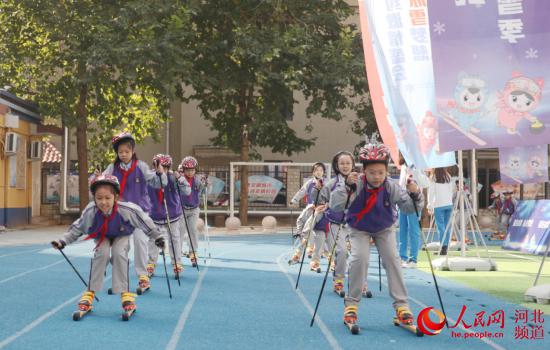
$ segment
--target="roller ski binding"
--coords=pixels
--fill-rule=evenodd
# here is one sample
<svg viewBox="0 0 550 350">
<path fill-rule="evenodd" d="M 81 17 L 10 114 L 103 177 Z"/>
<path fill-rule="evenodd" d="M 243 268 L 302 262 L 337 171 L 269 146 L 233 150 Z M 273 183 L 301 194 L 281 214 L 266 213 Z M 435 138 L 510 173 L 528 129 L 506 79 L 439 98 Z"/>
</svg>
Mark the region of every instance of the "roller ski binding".
<svg viewBox="0 0 550 350">
<path fill-rule="evenodd" d="M 173 265 L 173 269 L 175 276 L 176 274 L 176 279 L 178 279 L 183 271 L 184 269 L 183 265 L 181 263 L 177 263 Z"/>
<path fill-rule="evenodd" d="M 321 273 L 321 269 L 320 264 L 318 261 L 311 261 L 310 264 L 310 270 L 319 273 Z"/>
<path fill-rule="evenodd" d="M 288 264 L 291 265 L 297 264 L 300 263 L 300 253 L 298 252 L 296 253 L 294 253 L 294 254 L 290 260 L 288 260 Z"/>
<path fill-rule="evenodd" d="M 139 278 L 138 286 L 136 290 L 137 295 L 141 295 L 150 289 L 150 282 L 149 277 L 145 275 L 140 275 Z"/>
<path fill-rule="evenodd" d="M 357 305 L 351 305 L 345 307 L 344 318 L 344 323 L 348 328 L 351 332 L 351 333 L 355 335 L 359 333 L 359 327 L 357 323 Z"/>
<path fill-rule="evenodd" d="M 415 318 L 407 306 L 401 306 L 403 307 L 398 307 L 396 311 L 396 315 L 393 320 L 394 325 L 401 327 L 413 333 L 418 337 L 422 337 L 424 335 L 417 326 L 413 324 Z"/>
<path fill-rule="evenodd" d="M 308 246 L 306 252 L 309 259 L 313 258 L 312 257 L 314 248 L 312 246 Z"/>
<path fill-rule="evenodd" d="M 335 279 L 333 283 L 333 291 L 342 298 L 345 297 L 344 285 L 344 281 L 341 279 Z"/>
<path fill-rule="evenodd" d="M 135 298 L 135 294 L 128 292 L 124 292 L 121 294 L 122 308 L 123 306 L 122 320 L 127 322 L 136 310 Z"/>
<path fill-rule="evenodd" d="M 373 296 L 372 292 L 370 290 L 369 291 L 367 286 L 364 286 L 362 290 L 362 296 L 365 298 L 372 298 Z"/>
<path fill-rule="evenodd" d="M 83 316 L 92 311 L 93 306 L 92 305 L 95 293 L 91 291 L 87 291 L 85 292 L 84 292 L 78 304 L 78 310 L 73 313 L 73 320 L 75 321 L 79 321 Z"/>
<path fill-rule="evenodd" d="M 146 268 L 148 277 L 150 278 L 150 277 L 154 276 L 155 268 L 156 268 L 156 264 L 152 263 L 148 263 Z"/>
</svg>

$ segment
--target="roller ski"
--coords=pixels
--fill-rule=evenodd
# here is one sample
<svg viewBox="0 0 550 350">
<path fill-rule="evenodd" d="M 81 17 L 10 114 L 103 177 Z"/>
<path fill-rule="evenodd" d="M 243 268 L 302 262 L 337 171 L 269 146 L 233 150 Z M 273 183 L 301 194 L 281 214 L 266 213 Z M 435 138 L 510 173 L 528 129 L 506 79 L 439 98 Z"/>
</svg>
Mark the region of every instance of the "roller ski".
<svg viewBox="0 0 550 350">
<path fill-rule="evenodd" d="M 362 290 L 362 296 L 365 298 L 372 298 L 373 296 L 372 292 L 370 290 L 369 291 L 367 286 L 364 286 Z"/>
<path fill-rule="evenodd" d="M 88 313 L 92 311 L 93 307 L 92 304 L 94 297 L 94 292 L 90 291 L 85 291 L 87 292 L 84 292 L 78 304 L 78 310 L 73 313 L 73 319 L 74 321 L 78 321 L 82 318 Z"/>
<path fill-rule="evenodd" d="M 300 252 L 296 252 L 288 262 L 289 265 L 292 265 L 300 263 Z"/>
<path fill-rule="evenodd" d="M 333 291 L 342 298 L 346 297 L 345 296 L 344 285 L 344 281 L 341 279 L 335 279 L 333 283 Z"/>
<path fill-rule="evenodd" d="M 189 253 L 189 257 L 192 267 L 197 267 L 197 256 L 195 254 L 191 253 L 190 255 Z"/>
<path fill-rule="evenodd" d="M 147 270 L 147 274 L 149 278 L 154 276 L 155 268 L 156 268 L 156 264 L 152 263 L 148 263 L 146 269 Z"/>
<path fill-rule="evenodd" d="M 401 306 L 403 307 L 398 307 L 396 311 L 396 315 L 393 320 L 394 325 L 406 329 L 414 334 L 418 337 L 422 337 L 424 334 L 419 330 L 417 326 L 413 324 L 415 318 L 407 306 Z"/>
<path fill-rule="evenodd" d="M 316 261 L 312 261 L 311 263 L 310 261 L 310 270 L 319 273 L 321 273 L 321 270 L 320 263 Z"/>
<path fill-rule="evenodd" d="M 357 323 L 357 309 L 358 309 L 357 305 L 351 305 L 345 307 L 344 318 L 344 323 L 348 328 L 351 332 L 351 333 L 355 335 L 358 334 L 360 329 Z"/>
<path fill-rule="evenodd" d="M 181 263 L 177 263 L 173 265 L 173 270 L 175 275 L 177 280 L 179 278 L 184 269 L 183 265 Z"/>
<path fill-rule="evenodd" d="M 123 292 L 121 295 L 121 300 L 123 309 L 122 318 L 123 321 L 128 321 L 132 315 L 133 315 L 136 310 L 135 298 L 135 294 L 128 292 Z"/>
<path fill-rule="evenodd" d="M 139 278 L 138 286 L 136 290 L 137 295 L 141 295 L 149 290 L 151 286 L 150 287 L 150 282 L 149 277 L 145 275 L 140 275 Z"/>
</svg>

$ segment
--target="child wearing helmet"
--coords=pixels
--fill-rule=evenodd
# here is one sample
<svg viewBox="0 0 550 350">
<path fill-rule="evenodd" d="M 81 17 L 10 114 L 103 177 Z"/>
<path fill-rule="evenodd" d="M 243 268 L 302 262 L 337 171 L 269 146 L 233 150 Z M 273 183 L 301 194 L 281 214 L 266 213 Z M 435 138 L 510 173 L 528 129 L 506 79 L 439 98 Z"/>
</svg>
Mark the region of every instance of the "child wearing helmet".
<svg viewBox="0 0 550 350">
<path fill-rule="evenodd" d="M 354 334 L 358 332 L 357 317 L 358 305 L 362 296 L 362 287 L 365 274 L 368 269 L 370 252 L 370 238 L 373 237 L 387 275 L 390 293 L 399 323 L 408 324 L 413 323 L 413 316 L 409 308 L 406 289 L 400 265 L 400 260 L 396 250 L 396 241 L 395 234 L 392 228 L 396 220 L 396 205 L 404 212 L 414 212 L 422 209 L 423 203 L 423 197 L 421 191 L 414 181 L 410 181 L 406 190 L 400 187 L 398 183 L 387 176 L 387 169 L 389 158 L 389 149 L 373 136 L 360 151 L 359 158 L 363 166 L 363 173 L 351 172 L 345 182 L 346 186 L 337 187 L 331 194 L 330 201 L 330 207 L 338 211 L 346 211 L 345 219 L 350 229 L 351 253 L 351 262 L 349 268 L 349 294 L 345 299 L 344 321 Z"/>
<path fill-rule="evenodd" d="M 295 236 L 303 238 L 290 261 L 291 264 L 299 262 L 303 246 L 306 243 L 311 244 L 311 238 L 315 238 L 311 234 L 310 238 L 310 242 L 303 242 L 304 236 L 303 230 L 307 221 L 311 216 L 313 212 L 313 208 L 317 196 L 312 194 L 315 188 L 321 188 L 325 174 L 325 164 L 318 162 L 312 166 L 312 177 L 306 181 L 300 189 L 293 197 L 290 202 L 290 205 L 296 205 L 305 197 L 307 205 L 305 209 L 300 214 L 297 220 L 296 232 Z M 311 256 L 313 253 L 313 245 L 309 245 L 307 254 Z"/>
<path fill-rule="evenodd" d="M 119 180 L 120 186 L 120 201 L 124 201 L 133 203 L 139 206 L 145 213 L 149 214 L 151 210 L 151 202 L 148 193 L 147 187 L 160 188 L 167 185 L 167 178 L 162 166 L 158 165 L 156 171 L 150 170 L 148 164 L 138 159 L 135 150 L 135 139 L 130 133 L 124 132 L 113 137 L 112 142 L 113 149 L 116 153 L 116 158 L 114 162 L 108 166 L 102 175 L 113 175 Z M 135 271 L 139 279 L 138 288 L 142 290 L 148 290 L 150 287 L 150 280 L 147 273 L 147 251 L 148 239 L 140 229 L 136 229 L 133 237 L 134 249 L 134 261 Z"/>
<path fill-rule="evenodd" d="M 183 209 L 184 221 L 182 227 L 185 228 L 187 235 L 191 237 L 189 253 L 189 257 L 193 267 L 196 267 L 198 258 L 197 254 L 198 250 L 198 235 L 197 224 L 200 212 L 200 196 L 206 188 L 206 177 L 196 175 L 198 164 L 197 160 L 191 156 L 186 156 L 182 161 L 178 168 L 179 176 L 178 180 L 181 189 L 185 186 L 191 187 L 189 193 L 180 193 L 180 197 Z"/>
<path fill-rule="evenodd" d="M 135 310 L 135 295 L 129 292 L 128 254 L 130 247 L 130 237 L 138 229 L 153 240 L 158 247 L 164 247 L 164 241 L 154 223 L 140 207 L 133 203 L 119 201 L 120 187 L 118 180 L 115 176 L 107 175 L 101 175 L 96 177 L 90 185 L 90 189 L 93 195 L 93 199 L 83 211 L 81 217 L 72 224 L 61 239 L 51 242 L 54 248 L 62 250 L 66 245 L 74 242 L 83 235 L 88 235 L 87 239 L 93 239 L 96 243 L 90 269 L 88 289 L 83 293 L 78 305 L 80 311 L 87 312 L 91 310 L 95 293 L 103 289 L 104 275 L 108 262 L 112 263 L 112 291 L 116 294 L 121 293 L 122 305 L 125 312 Z"/>
<path fill-rule="evenodd" d="M 340 151 L 332 158 L 332 169 L 335 176 L 326 183 L 321 190 L 320 197 L 322 202 L 327 202 L 328 204 L 325 214 L 330 224 L 327 238 L 329 242 L 329 250 L 333 251 L 333 245 L 336 244 L 335 255 L 333 262 L 334 275 L 333 276 L 333 291 L 342 297 L 344 294 L 344 282 L 347 269 L 347 259 L 348 255 L 347 242 L 349 235 L 349 228 L 345 223 L 344 210 L 336 210 L 331 207 L 329 202 L 331 193 L 339 187 L 343 187 L 348 176 L 354 171 L 355 167 L 354 155 L 347 151 Z M 366 273 L 363 288 L 363 296 L 373 297 L 368 288 L 366 277 Z"/>
<path fill-rule="evenodd" d="M 174 273 L 178 276 L 183 270 L 183 266 L 181 263 L 181 235 L 180 237 L 181 227 L 182 209 L 179 192 L 190 194 L 190 186 L 179 186 L 178 182 L 171 168 L 173 162 L 171 156 L 163 154 L 158 154 L 153 157 L 153 163 L 155 167 L 159 164 L 163 167 L 164 172 L 167 176 L 168 185 L 161 188 L 155 188 L 148 185 L 148 190 L 152 205 L 150 215 L 159 230 L 164 238 L 169 244 L 168 250 L 171 257 Z M 150 239 L 148 247 L 148 258 L 147 271 L 149 277 L 153 276 L 159 254 L 159 250 L 155 246 L 154 240 Z"/>
</svg>

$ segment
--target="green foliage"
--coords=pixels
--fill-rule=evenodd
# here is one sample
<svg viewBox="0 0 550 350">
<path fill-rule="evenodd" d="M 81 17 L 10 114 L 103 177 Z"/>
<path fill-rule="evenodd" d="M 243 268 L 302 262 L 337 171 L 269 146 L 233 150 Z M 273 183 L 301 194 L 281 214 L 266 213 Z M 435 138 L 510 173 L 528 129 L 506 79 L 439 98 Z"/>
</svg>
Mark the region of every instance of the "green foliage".
<svg viewBox="0 0 550 350">
<path fill-rule="evenodd" d="M 121 130 L 128 130 L 135 134 L 138 141 L 147 136 L 158 137 L 157 130 L 167 116 L 168 101 L 176 94 L 176 77 L 186 70 L 189 56 L 184 50 L 186 39 L 189 15 L 187 9 L 180 2 L 164 0 L 107 1 L 85 0 L 78 1 L 16 0 L 4 0 L 0 5 L 0 86 L 9 85 L 14 93 L 37 102 L 44 116 L 62 120 L 64 126 L 74 127 L 81 122 L 77 109 L 81 92 L 85 92 L 87 122 L 90 127 L 88 131 L 88 147 L 94 163 L 104 163 L 111 154 L 107 153 L 112 135 Z"/>
<path fill-rule="evenodd" d="M 256 0 L 242 0 L 224 1 L 204 0 L 191 2 L 193 35 L 190 39 L 189 48 L 193 53 L 192 68 L 181 78 L 193 90 L 181 93 L 184 100 L 197 100 L 203 115 L 217 134 L 212 140 L 214 144 L 228 147 L 237 153 L 241 152 L 241 130 L 247 124 L 252 156 L 258 158 L 257 147 L 269 147 L 274 152 L 288 154 L 305 151 L 315 143 L 315 137 L 301 138 L 289 127 L 286 117 L 296 102 L 292 93 L 300 93 L 306 98 L 308 124 L 305 130 L 310 132 L 314 126 L 316 117 L 342 120 L 344 110 L 352 110 L 360 119 L 351 128 L 360 134 L 371 128 L 372 110 L 368 102 L 366 81 L 360 36 L 355 25 L 348 23 L 355 10 L 344 0 L 311 1 L 299 0 L 264 1 Z"/>
</svg>

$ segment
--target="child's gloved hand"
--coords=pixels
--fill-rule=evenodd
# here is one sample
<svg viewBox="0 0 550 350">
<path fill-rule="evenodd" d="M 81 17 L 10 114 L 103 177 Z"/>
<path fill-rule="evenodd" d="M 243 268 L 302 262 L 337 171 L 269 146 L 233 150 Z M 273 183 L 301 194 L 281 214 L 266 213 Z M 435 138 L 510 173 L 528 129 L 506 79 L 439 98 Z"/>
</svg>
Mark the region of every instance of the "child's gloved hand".
<svg viewBox="0 0 550 350">
<path fill-rule="evenodd" d="M 63 240 L 59 240 L 57 241 L 52 241 L 51 244 L 52 245 L 54 249 L 62 250 L 66 245 L 66 244 Z"/>
<path fill-rule="evenodd" d="M 160 248 L 164 248 L 165 246 L 165 242 L 163 237 L 160 237 L 155 240 L 155 245 Z"/>
</svg>

